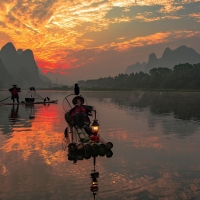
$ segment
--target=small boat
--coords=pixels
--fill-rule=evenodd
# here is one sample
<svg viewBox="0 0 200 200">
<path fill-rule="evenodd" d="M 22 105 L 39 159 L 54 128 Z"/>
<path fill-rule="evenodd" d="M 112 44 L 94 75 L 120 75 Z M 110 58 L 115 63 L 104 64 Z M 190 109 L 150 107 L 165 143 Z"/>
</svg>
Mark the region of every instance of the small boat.
<svg viewBox="0 0 200 200">
<path fill-rule="evenodd" d="M 54 103 L 54 104 L 58 103 L 58 100 L 50 100 L 50 101 L 36 102 L 25 102 L 25 104 L 45 104 Z"/>
<path fill-rule="evenodd" d="M 5 105 L 26 105 L 41 104 L 49 104 L 54 103 L 54 104 L 58 103 L 58 100 L 50 100 L 49 96 L 44 98 L 37 93 L 36 94 L 36 89 L 34 87 L 30 87 L 30 92 L 29 90 L 27 94 L 26 93 L 25 101 L 21 101 L 20 103 L 0 103 L 0 106 Z M 9 97 L 5 99 L 1 101 L 1 102 L 9 98 L 11 97 Z M 38 101 L 34 101 L 36 100 L 38 99 Z"/>
<path fill-rule="evenodd" d="M 58 103 L 58 100 L 52 100 L 50 101 L 44 101 L 38 102 L 40 101 L 36 102 L 24 102 L 24 101 L 20 103 L 1 103 L 0 105 L 26 105 L 41 104 L 48 104 L 53 103 L 54 104 Z"/>
<path fill-rule="evenodd" d="M 6 105 L 24 105 L 24 103 L 0 103 L 1 106 Z"/>
<path fill-rule="evenodd" d="M 30 104 L 33 103 L 31 104 L 36 104 L 51 103 L 55 103 L 59 100 L 51 100 L 49 99 L 51 98 L 47 97 L 44 98 L 37 93 L 35 87 L 31 87 L 28 89 L 30 89 L 27 93 L 25 100 L 25 102 Z M 36 99 L 40 100 L 39 102 L 35 102 Z"/>
</svg>

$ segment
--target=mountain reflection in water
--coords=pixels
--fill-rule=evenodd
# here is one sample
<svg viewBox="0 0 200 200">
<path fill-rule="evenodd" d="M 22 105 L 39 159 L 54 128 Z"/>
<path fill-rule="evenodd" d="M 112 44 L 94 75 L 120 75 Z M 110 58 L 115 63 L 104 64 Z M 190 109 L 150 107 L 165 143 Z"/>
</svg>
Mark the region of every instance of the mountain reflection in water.
<svg viewBox="0 0 200 200">
<path fill-rule="evenodd" d="M 179 93 L 171 92 L 173 93 L 167 92 L 114 92 L 112 93 L 97 93 L 97 97 L 101 103 L 102 101 L 112 103 L 116 105 L 122 109 L 127 109 L 130 115 L 131 113 L 130 109 L 135 110 L 140 109 L 137 111 L 149 110 L 153 116 L 154 114 L 155 116 L 153 120 L 151 116 L 147 115 L 148 123 L 150 127 L 155 127 L 156 122 L 162 123 L 163 129 L 163 134 L 177 133 L 178 137 L 182 138 L 191 135 L 197 131 L 199 127 L 200 121 L 200 93 L 192 93 L 177 92 Z M 192 125 L 186 124 L 192 120 Z"/>
<path fill-rule="evenodd" d="M 106 141 L 110 141 L 114 144 L 112 157 L 100 156 L 96 157 L 94 171 L 94 156 L 87 159 L 77 160 L 75 165 L 73 160 L 69 159 L 69 153 L 67 149 L 63 150 L 63 143 L 64 131 L 67 125 L 64 119 L 64 114 L 62 102 L 68 92 L 51 91 L 44 91 L 52 100 L 56 95 L 59 103 L 46 106 L 37 104 L 33 107 L 18 106 L 0 106 L 0 178 L 1 182 L 0 193 L 0 199 L 4 200 L 35 199 L 48 199 L 52 200 L 73 199 L 79 199 L 83 200 L 94 199 L 94 193 L 96 198 L 101 200 L 142 199 L 200 199 L 200 161 L 199 157 L 200 147 L 200 131 L 199 126 L 200 118 L 199 105 L 200 93 L 177 93 L 143 92 L 84 92 L 80 93 L 87 99 L 88 104 L 93 105 L 98 112 L 98 117 L 100 125 L 100 134 Z M 1 99 L 6 98 L 6 93 L 0 91 Z M 90 189 L 94 181 L 94 192 Z M 95 191 L 95 183 L 98 185 L 98 191 Z M 92 175 L 93 172 L 100 173 Z"/>
</svg>

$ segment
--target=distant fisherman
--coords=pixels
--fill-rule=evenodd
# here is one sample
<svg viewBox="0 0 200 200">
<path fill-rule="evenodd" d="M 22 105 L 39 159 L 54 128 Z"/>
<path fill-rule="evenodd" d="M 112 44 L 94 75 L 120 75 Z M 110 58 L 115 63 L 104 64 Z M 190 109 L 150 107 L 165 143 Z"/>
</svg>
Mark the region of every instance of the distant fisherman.
<svg viewBox="0 0 200 200">
<path fill-rule="evenodd" d="M 21 89 L 16 86 L 18 85 L 13 85 L 13 87 L 8 90 L 10 91 L 12 95 L 11 98 L 13 101 L 13 103 L 15 103 L 15 99 L 17 99 L 18 104 L 19 102 L 19 97 L 18 93 L 21 92 Z"/>
</svg>

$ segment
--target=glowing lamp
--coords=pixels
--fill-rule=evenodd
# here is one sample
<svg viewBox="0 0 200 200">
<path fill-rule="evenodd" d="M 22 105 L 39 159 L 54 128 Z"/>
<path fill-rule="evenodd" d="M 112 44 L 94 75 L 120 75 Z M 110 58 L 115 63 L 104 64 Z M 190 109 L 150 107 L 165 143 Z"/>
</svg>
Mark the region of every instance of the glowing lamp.
<svg viewBox="0 0 200 200">
<path fill-rule="evenodd" d="M 98 191 L 98 182 L 97 181 L 93 181 L 91 187 L 91 191 L 94 192 Z"/>
<path fill-rule="evenodd" d="M 94 120 L 91 126 L 92 130 L 92 132 L 95 136 L 97 134 L 99 129 L 99 125 L 98 120 L 94 119 Z"/>
</svg>

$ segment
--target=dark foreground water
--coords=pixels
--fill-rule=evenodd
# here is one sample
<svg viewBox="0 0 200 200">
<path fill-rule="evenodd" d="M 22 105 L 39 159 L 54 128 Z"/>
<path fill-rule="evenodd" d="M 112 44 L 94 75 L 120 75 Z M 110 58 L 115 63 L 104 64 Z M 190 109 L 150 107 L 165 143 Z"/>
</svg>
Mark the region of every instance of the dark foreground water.
<svg viewBox="0 0 200 200">
<path fill-rule="evenodd" d="M 200 199 L 200 93 L 156 93 L 134 92 L 83 92 L 82 94 L 90 105 L 94 105 L 97 110 L 100 124 L 100 134 L 104 139 L 114 143 L 112 158 L 97 156 L 95 170 L 99 172 L 98 183 L 99 189 L 95 197 L 97 199 L 117 200 L 126 199 L 167 199 L 184 199 L 189 200 Z M 64 131 L 67 125 L 64 119 L 64 111 L 62 103 L 68 92 L 38 91 L 41 96 L 48 96 L 52 99 L 58 99 L 59 104 L 37 105 L 33 107 L 19 106 L 0 106 L 0 200 L 56 200 L 73 199 L 87 200 L 95 198 L 90 190 L 92 180 L 90 174 L 94 168 L 93 158 L 89 159 L 78 160 L 75 165 L 68 158 L 68 152 L 63 147 Z M 0 100 L 9 96 L 7 91 L 0 91 Z M 21 100 L 25 100 L 26 90 L 20 94 Z"/>
</svg>

